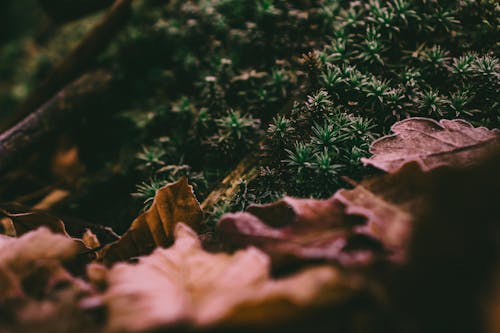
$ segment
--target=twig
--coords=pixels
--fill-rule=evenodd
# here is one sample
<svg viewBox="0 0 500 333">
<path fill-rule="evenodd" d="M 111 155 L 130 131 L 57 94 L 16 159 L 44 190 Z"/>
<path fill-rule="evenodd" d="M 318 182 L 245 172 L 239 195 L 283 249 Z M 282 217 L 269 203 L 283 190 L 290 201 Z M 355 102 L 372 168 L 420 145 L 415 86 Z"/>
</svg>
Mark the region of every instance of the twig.
<svg viewBox="0 0 500 333">
<path fill-rule="evenodd" d="M 29 148 L 29 146 L 36 142 L 41 138 L 50 133 L 66 120 L 77 114 L 79 108 L 75 107 L 84 104 L 86 100 L 92 100 L 106 92 L 111 80 L 111 75 L 108 71 L 98 70 L 84 75 L 61 91 L 37 110 L 8 130 L 0 135 L 0 172 L 5 171 L 7 167 Z"/>
<path fill-rule="evenodd" d="M 205 212 L 209 212 L 218 203 L 225 199 L 233 197 L 238 189 L 238 185 L 241 180 L 249 181 L 255 178 L 258 174 L 256 153 L 251 153 L 242 160 L 240 162 L 220 183 L 207 197 L 202 203 L 201 207 Z"/>
<path fill-rule="evenodd" d="M 72 80 L 86 68 L 105 47 L 128 18 L 130 11 L 131 0 L 116 0 L 112 7 L 102 20 L 86 35 L 75 49 L 60 63 L 56 66 L 48 76 L 27 98 L 20 107 L 11 117 L 4 120 L 0 127 L 0 131 L 4 130 L 28 115 L 32 111 L 37 108 L 52 97 L 55 93 Z"/>
</svg>

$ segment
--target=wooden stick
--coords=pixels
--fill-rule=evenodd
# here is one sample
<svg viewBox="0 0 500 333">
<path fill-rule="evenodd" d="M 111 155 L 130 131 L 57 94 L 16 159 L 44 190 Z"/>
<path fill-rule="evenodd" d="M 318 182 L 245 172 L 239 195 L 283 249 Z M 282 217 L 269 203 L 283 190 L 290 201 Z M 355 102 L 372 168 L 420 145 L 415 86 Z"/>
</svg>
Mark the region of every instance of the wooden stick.
<svg viewBox="0 0 500 333">
<path fill-rule="evenodd" d="M 241 180 L 250 181 L 258 176 L 257 161 L 256 154 L 250 154 L 242 160 L 239 163 L 220 183 L 206 198 L 201 204 L 202 211 L 208 212 L 211 211 L 214 206 L 224 200 L 233 197 L 238 189 L 238 185 Z"/>
<path fill-rule="evenodd" d="M 60 63 L 56 66 L 48 76 L 26 99 L 12 116 L 4 120 L 0 127 L 0 131 L 3 131 L 17 122 L 26 116 L 45 102 L 64 86 L 76 78 L 81 72 L 85 70 L 88 66 L 104 48 L 114 36 L 117 31 L 122 27 L 129 15 L 132 0 L 116 0 L 112 7 L 102 20 L 86 35 L 75 49 Z"/>
<path fill-rule="evenodd" d="M 50 133 L 64 122 L 78 114 L 78 106 L 105 94 L 111 82 L 111 74 L 103 70 L 97 70 L 84 75 L 69 85 L 61 91 L 37 110 L 8 130 L 0 135 L 0 172 L 5 171 L 8 166 L 24 153 L 32 144 L 37 142 L 41 138 Z"/>
</svg>

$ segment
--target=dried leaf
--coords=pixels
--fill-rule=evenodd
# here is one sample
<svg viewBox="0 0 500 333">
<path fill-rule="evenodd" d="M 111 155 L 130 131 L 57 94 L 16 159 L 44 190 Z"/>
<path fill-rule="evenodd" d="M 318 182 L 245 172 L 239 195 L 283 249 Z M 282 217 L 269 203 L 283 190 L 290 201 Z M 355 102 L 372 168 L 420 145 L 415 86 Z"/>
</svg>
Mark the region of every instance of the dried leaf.
<svg viewBox="0 0 500 333">
<path fill-rule="evenodd" d="M 64 268 L 63 263 L 73 259 L 84 249 L 82 245 L 61 234 L 55 234 L 43 227 L 34 231 L 30 231 L 19 238 L 15 238 L 4 236 L 0 236 L 0 326 L 3 332 L 52 332 L 75 331 L 75 327 L 81 332 L 91 327 L 91 323 L 86 321 L 78 306 L 78 300 L 93 293 L 91 285 L 73 276 Z"/>
<path fill-rule="evenodd" d="M 150 253 L 155 248 L 159 246 L 167 246 L 173 243 L 173 231 L 176 223 L 183 222 L 195 229 L 197 229 L 202 219 L 202 212 L 198 202 L 192 191 L 192 187 L 188 184 L 187 179 L 183 177 L 179 181 L 169 184 L 157 191 L 152 206 L 144 213 L 134 220 L 128 231 L 124 234 L 120 240 L 111 244 L 104 249 L 103 258 L 104 262 L 108 264 L 115 262 Z"/>
<path fill-rule="evenodd" d="M 324 200 L 285 198 L 276 203 L 259 206 L 250 206 L 247 212 L 227 214 L 222 217 L 217 226 L 222 242 L 231 248 L 240 248 L 250 245 L 254 245 L 270 255 L 273 259 L 273 264 L 279 268 L 284 265 L 312 261 L 332 261 L 347 266 L 366 266 L 381 260 L 401 263 L 406 257 L 406 252 L 412 231 L 414 221 L 428 204 L 428 192 L 434 189 L 433 177 L 425 174 L 417 163 L 409 163 L 394 174 L 386 174 L 366 180 L 351 190 L 341 190 L 329 199 Z"/>
<path fill-rule="evenodd" d="M 274 265 L 278 267 L 299 261 L 317 261 L 322 260 L 335 261 L 345 265 L 361 265 L 370 263 L 383 253 L 380 244 L 375 240 L 356 233 L 354 227 L 364 222 L 358 216 L 346 214 L 343 203 L 333 197 L 327 200 L 301 199 L 287 197 L 277 202 L 267 205 L 251 205 L 246 213 L 225 214 L 218 223 L 218 230 L 224 243 L 232 248 L 240 248 L 250 245 L 257 246 L 272 257 Z"/>
<path fill-rule="evenodd" d="M 17 237 L 43 226 L 55 233 L 59 233 L 70 237 L 66 230 L 63 222 L 59 219 L 49 214 L 42 211 L 27 211 L 18 207 L 11 206 L 8 210 L 6 209 L 0 208 L 0 213 L 8 218 L 12 221 Z"/>
<path fill-rule="evenodd" d="M 101 245 L 97 237 L 90 229 L 86 229 L 86 230 L 82 237 L 82 240 L 86 247 L 90 249 L 96 249 L 100 247 Z"/>
<path fill-rule="evenodd" d="M 498 129 L 490 130 L 483 127 L 475 128 L 470 124 L 462 120 L 442 120 L 438 122 L 434 120 L 425 118 L 411 118 L 395 123 L 391 129 L 394 134 L 383 137 L 377 140 L 371 145 L 370 150 L 374 156 L 368 159 L 361 159 L 365 165 L 370 165 L 387 172 L 394 172 L 408 162 L 415 161 L 426 171 L 442 166 L 467 167 L 477 162 L 479 158 L 496 147 L 500 142 L 500 133 Z"/>
<path fill-rule="evenodd" d="M 0 284 L 0 297 L 4 297 L 13 291 L 22 291 L 22 279 L 30 274 L 37 262 L 48 262 L 52 261 L 61 262 L 73 258 L 86 248 L 75 242 L 65 236 L 53 233 L 46 228 L 42 227 L 34 231 L 29 232 L 18 238 L 3 236 L 0 239 L 0 274 L 2 277 L 0 280 L 10 282 Z"/>
<path fill-rule="evenodd" d="M 182 223 L 175 225 L 175 244 L 167 249 L 158 249 L 147 257 L 141 257 L 138 264 L 118 263 L 104 274 L 102 266 L 90 266 L 89 276 L 98 276 L 98 282 L 105 278 L 109 287 L 102 298 L 108 309 L 109 317 L 107 332 L 140 331 L 180 324 L 186 324 L 198 327 L 234 325 L 254 325 L 292 319 L 304 312 L 324 306 L 341 303 L 353 295 L 359 287 L 359 280 L 347 278 L 341 271 L 330 266 L 319 266 L 302 271 L 286 278 L 272 279 L 269 274 L 270 260 L 268 256 L 256 248 L 249 248 L 231 255 L 224 253 L 212 254 L 203 250 L 198 237 L 194 231 Z"/>
<path fill-rule="evenodd" d="M 82 257 L 80 259 L 84 261 L 95 259 L 95 254 L 88 251 L 96 248 L 99 246 L 91 246 L 99 242 L 96 235 L 89 230 L 82 234 L 82 239 L 73 237 L 68 233 L 62 220 L 46 212 L 37 210 L 31 211 L 27 211 L 23 208 L 12 205 L 9 210 L 16 210 L 16 214 L 0 208 L 0 213 L 6 216 L 12 223 L 16 235 L 10 235 L 19 237 L 27 233 L 42 227 L 48 228 L 51 232 L 63 235 L 77 244 L 77 245 L 81 250 Z M 94 241 L 89 239 L 90 235 L 85 236 L 89 232 L 93 233 Z"/>
</svg>

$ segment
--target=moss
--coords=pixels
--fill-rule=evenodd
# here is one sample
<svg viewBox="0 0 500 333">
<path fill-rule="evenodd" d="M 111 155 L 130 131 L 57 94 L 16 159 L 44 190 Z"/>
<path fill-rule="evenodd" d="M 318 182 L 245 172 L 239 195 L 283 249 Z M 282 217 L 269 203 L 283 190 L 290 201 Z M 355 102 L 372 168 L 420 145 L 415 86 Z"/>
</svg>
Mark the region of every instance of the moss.
<svg viewBox="0 0 500 333">
<path fill-rule="evenodd" d="M 159 66 L 172 69 L 179 85 L 179 90 L 167 92 L 169 102 L 165 106 L 169 119 L 177 119 L 183 114 L 180 126 L 163 129 L 165 133 L 184 133 L 170 143 L 177 152 L 189 152 L 185 160 L 194 170 L 207 172 L 208 189 L 250 150 L 260 149 L 257 142 L 265 129 L 264 143 L 261 147 L 261 176 L 246 186 L 244 201 L 263 201 L 283 194 L 318 197 L 329 196 L 342 184 L 344 176 L 357 179 L 368 171 L 360 167 L 360 158 L 368 155 L 368 146 L 373 139 L 387 132 L 393 122 L 409 116 L 426 116 L 436 118 L 462 118 L 481 125 L 498 126 L 498 46 L 491 37 L 495 26 L 488 27 L 481 20 L 494 20 L 493 15 L 497 9 L 489 3 L 454 1 L 437 2 L 396 0 L 387 2 L 373 0 L 369 2 L 330 1 L 291 2 L 275 1 L 205 1 L 173 2 L 151 21 L 142 25 L 137 36 L 126 43 L 150 40 L 158 47 L 154 53 L 165 55 Z M 241 205 L 228 202 L 220 209 L 241 209 Z M 295 107 L 281 109 L 295 99 Z"/>
<path fill-rule="evenodd" d="M 368 146 L 373 139 L 386 133 L 395 121 L 411 116 L 423 116 L 435 118 L 462 118 L 475 124 L 498 128 L 500 121 L 500 78 L 498 32 L 499 8 L 495 1 L 436 1 L 376 0 L 364 1 L 318 0 L 304 1 L 222 0 L 172 1 L 143 0 L 134 2 L 132 19 L 100 58 L 98 65 L 114 69 L 118 94 L 109 96 L 109 118 L 100 125 L 101 130 L 112 127 L 117 118 L 130 125 L 113 129 L 123 155 L 139 157 L 131 163 L 122 162 L 125 173 L 137 181 L 140 200 L 149 200 L 156 186 L 184 173 L 193 179 L 200 201 L 248 152 L 258 155 L 260 176 L 244 185 L 236 197 L 220 204 L 219 211 L 244 208 L 251 202 L 266 202 L 286 194 L 309 197 L 327 197 L 344 184 L 345 177 L 358 179 L 371 170 L 360 167 L 360 158 L 368 155 Z M 40 77 L 50 64 L 51 56 L 38 58 Z M 51 45 L 51 52 L 65 49 Z"/>
</svg>

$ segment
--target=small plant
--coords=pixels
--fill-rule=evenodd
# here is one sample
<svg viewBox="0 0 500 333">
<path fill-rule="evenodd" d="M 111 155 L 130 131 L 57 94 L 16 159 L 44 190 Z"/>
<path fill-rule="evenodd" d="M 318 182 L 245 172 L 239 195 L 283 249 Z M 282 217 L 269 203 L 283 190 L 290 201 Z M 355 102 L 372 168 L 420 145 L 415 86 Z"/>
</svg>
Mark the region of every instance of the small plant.
<svg viewBox="0 0 500 333">
<path fill-rule="evenodd" d="M 419 113 L 419 115 L 434 116 L 438 116 L 443 117 L 445 111 L 445 107 L 448 101 L 444 97 L 439 94 L 439 92 L 431 89 L 422 92 L 418 92 L 415 102 L 416 102 Z"/>
<path fill-rule="evenodd" d="M 129 110 L 148 110 L 139 128 L 142 132 L 136 145 L 153 142 L 155 138 L 168 135 L 169 141 L 145 146 L 155 151 L 140 151 L 138 159 L 142 180 L 154 176 L 170 178 L 169 174 L 202 175 L 205 183 L 199 193 L 208 193 L 248 152 L 259 157 L 258 170 L 268 170 L 246 185 L 241 201 L 251 201 L 285 194 L 319 197 L 331 195 L 342 183 L 342 176 L 360 178 L 365 172 L 360 165 L 360 158 L 368 155 L 369 141 L 387 132 L 395 121 L 411 116 L 461 118 L 479 125 L 499 127 L 498 98 L 500 94 L 496 6 L 490 1 L 436 1 L 380 0 L 340 2 L 335 0 L 287 2 L 279 1 L 175 1 L 157 11 L 144 4 L 144 13 L 135 18 L 120 44 L 113 46 L 115 60 L 107 64 L 111 68 L 118 68 L 128 84 L 128 91 L 141 92 L 129 98 Z M 152 55 L 139 64 L 135 59 L 143 53 Z M 172 165 L 189 167 L 189 172 L 177 170 Z"/>
<path fill-rule="evenodd" d="M 291 125 L 291 121 L 282 115 L 277 115 L 279 116 L 274 117 L 271 123 L 268 128 L 267 133 L 268 137 L 270 138 L 273 143 L 273 146 L 276 146 L 285 143 L 295 130 Z"/>
<path fill-rule="evenodd" d="M 154 178 L 152 178 L 147 182 L 142 182 L 136 186 L 136 192 L 132 193 L 132 196 L 141 200 L 142 200 L 144 206 L 144 210 L 148 209 L 151 205 L 154 199 L 155 195 L 157 191 L 168 183 L 166 180 Z"/>
<path fill-rule="evenodd" d="M 291 167 L 296 171 L 298 175 L 303 175 L 306 169 L 308 169 L 311 165 L 313 156 L 313 152 L 311 148 L 307 145 L 303 143 L 296 142 L 294 145 L 293 150 L 285 149 L 288 156 L 288 158 L 282 161 L 288 166 Z"/>
<path fill-rule="evenodd" d="M 136 157 L 139 161 L 137 168 L 140 170 L 151 170 L 159 167 L 165 165 L 165 163 L 162 159 L 166 156 L 166 151 L 162 147 L 156 146 L 144 146 L 141 152 L 136 155 Z"/>
</svg>

